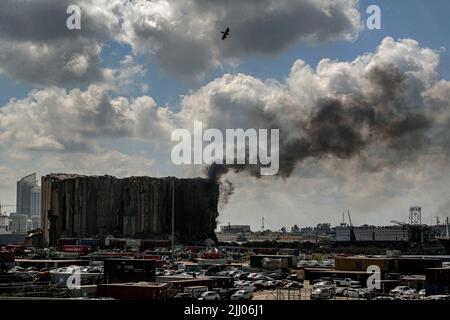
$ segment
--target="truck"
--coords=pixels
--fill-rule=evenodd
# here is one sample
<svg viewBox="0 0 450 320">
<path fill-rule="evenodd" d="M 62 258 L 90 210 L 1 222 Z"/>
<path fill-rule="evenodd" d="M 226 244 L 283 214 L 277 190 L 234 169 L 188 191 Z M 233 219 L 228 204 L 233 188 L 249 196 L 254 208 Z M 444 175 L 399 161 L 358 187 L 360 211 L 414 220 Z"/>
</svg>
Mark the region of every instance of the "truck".
<svg viewBox="0 0 450 320">
<path fill-rule="evenodd" d="M 184 289 L 184 293 L 188 293 L 193 297 L 197 298 L 201 296 L 202 293 L 209 291 L 209 288 L 206 286 L 192 286 L 188 287 L 185 287 Z"/>
<path fill-rule="evenodd" d="M 334 283 L 336 286 L 345 287 L 350 287 L 348 286 L 359 284 L 359 282 L 352 280 L 354 279 L 349 278 L 346 278 L 342 279 L 334 279 Z"/>
</svg>

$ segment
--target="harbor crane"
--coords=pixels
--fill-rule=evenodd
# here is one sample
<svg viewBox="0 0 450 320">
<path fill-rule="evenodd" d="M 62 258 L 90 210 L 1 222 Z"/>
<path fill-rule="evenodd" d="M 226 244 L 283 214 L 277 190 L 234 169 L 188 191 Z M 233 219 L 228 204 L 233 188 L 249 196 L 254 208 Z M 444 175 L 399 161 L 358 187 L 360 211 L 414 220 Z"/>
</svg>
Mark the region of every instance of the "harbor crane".
<svg viewBox="0 0 450 320">
<path fill-rule="evenodd" d="M 354 232 L 354 227 L 351 220 L 350 212 L 348 209 L 348 214 L 350 229 L 350 242 L 354 242 L 356 241 L 355 230 Z"/>
<path fill-rule="evenodd" d="M 395 220 L 391 220 L 390 222 L 394 224 L 396 224 L 401 226 L 405 226 L 409 225 L 407 223 Z"/>
</svg>

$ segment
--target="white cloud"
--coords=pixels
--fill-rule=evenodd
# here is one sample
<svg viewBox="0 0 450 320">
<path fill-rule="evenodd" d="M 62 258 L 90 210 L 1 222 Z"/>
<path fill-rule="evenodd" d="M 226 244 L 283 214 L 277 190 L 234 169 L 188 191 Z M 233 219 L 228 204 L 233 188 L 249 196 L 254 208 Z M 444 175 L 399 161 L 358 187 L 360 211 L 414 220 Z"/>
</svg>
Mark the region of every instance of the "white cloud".
<svg viewBox="0 0 450 320">
<path fill-rule="evenodd" d="M 95 141 L 103 137 L 116 138 L 152 138 L 155 142 L 170 130 L 171 122 L 171 114 L 167 108 L 158 108 L 151 97 L 143 97 L 130 100 L 123 97 L 110 98 L 108 90 L 101 86 L 92 85 L 85 91 L 74 89 L 69 91 L 55 87 L 33 91 L 24 99 L 11 101 L 0 110 L 0 144 L 11 146 L 20 149 L 39 151 L 62 151 L 66 152 L 83 151 L 95 148 Z"/>
</svg>

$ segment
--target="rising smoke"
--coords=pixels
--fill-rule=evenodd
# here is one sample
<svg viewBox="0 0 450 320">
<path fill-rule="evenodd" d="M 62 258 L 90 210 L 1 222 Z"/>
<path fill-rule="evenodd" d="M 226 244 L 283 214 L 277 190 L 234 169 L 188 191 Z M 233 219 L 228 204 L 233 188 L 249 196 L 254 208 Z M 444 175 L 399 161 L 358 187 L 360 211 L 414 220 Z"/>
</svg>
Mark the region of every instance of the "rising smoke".
<svg viewBox="0 0 450 320">
<path fill-rule="evenodd" d="M 387 145 L 394 153 L 405 154 L 411 153 L 421 147 L 426 140 L 425 132 L 433 126 L 433 120 L 422 111 L 413 111 L 407 105 L 403 98 L 406 88 L 404 75 L 393 65 L 386 65 L 382 67 L 375 67 L 367 73 L 366 77 L 372 89 L 366 95 L 359 93 L 341 97 L 320 99 L 306 119 L 297 123 L 298 134 L 294 135 L 276 121 L 277 117 L 271 114 L 267 115 L 265 125 L 269 128 L 280 128 L 280 170 L 278 175 L 287 179 L 299 165 L 307 158 L 315 158 L 319 159 L 331 156 L 342 159 L 348 159 L 358 155 L 367 147 L 375 143 L 382 143 Z M 247 171 L 250 175 L 260 178 L 258 165 L 215 164 L 206 169 L 208 178 L 220 182 L 222 177 L 230 171 L 238 172 Z M 293 140 L 292 136 L 301 136 Z"/>
</svg>

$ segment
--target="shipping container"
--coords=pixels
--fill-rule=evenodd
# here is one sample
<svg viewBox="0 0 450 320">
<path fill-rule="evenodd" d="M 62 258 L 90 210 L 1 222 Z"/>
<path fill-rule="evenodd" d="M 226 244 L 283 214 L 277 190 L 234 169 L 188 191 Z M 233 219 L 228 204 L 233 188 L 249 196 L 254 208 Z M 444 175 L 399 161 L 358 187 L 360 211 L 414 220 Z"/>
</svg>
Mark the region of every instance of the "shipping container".
<svg viewBox="0 0 450 320">
<path fill-rule="evenodd" d="M 429 284 L 445 285 L 450 286 L 450 268 L 430 268 L 426 270 L 426 283 Z"/>
<path fill-rule="evenodd" d="M 110 284 L 104 284 L 98 285 L 97 289 L 97 293 L 98 297 L 106 297 L 123 300 L 164 300 L 168 299 L 167 292 L 168 287 L 167 284 L 152 283 L 146 282 L 148 283 L 132 283 Z"/>
<path fill-rule="evenodd" d="M 82 245 L 89 246 L 94 250 L 96 250 L 102 246 L 101 244 L 101 240 L 100 239 L 84 238 L 82 239 L 80 239 L 79 244 Z"/>
<path fill-rule="evenodd" d="M 170 247 L 170 241 L 166 240 L 151 240 L 147 239 L 145 240 L 141 240 L 140 249 L 142 251 L 149 250 L 164 249 Z"/>
<path fill-rule="evenodd" d="M 62 249 L 63 252 L 70 253 L 77 253 L 81 255 L 85 255 L 89 253 L 91 250 L 92 249 L 88 246 L 84 245 L 64 245 Z"/>
<path fill-rule="evenodd" d="M 12 245 L 10 244 L 5 246 L 6 250 L 13 253 L 20 253 L 24 252 L 25 248 L 25 246 L 23 245 Z"/>
<path fill-rule="evenodd" d="M 288 255 L 255 255 L 250 257 L 250 263 L 251 267 L 259 268 L 263 268 L 264 266 L 264 259 L 273 259 L 280 260 L 279 264 L 283 268 L 292 268 L 297 266 L 297 258 L 296 256 Z"/>
<path fill-rule="evenodd" d="M 440 259 L 420 258 L 398 258 L 398 270 L 397 272 L 403 275 L 410 275 L 425 274 L 428 268 L 438 268 L 442 266 L 442 263 Z"/>
<path fill-rule="evenodd" d="M 13 263 L 14 261 L 14 253 L 11 251 L 0 251 L 0 261 L 2 261 L 4 263 Z"/>
<path fill-rule="evenodd" d="M 68 245 L 79 245 L 79 239 L 77 238 L 59 238 L 57 242 L 57 249 L 61 251 L 63 250 L 63 246 Z"/>
<path fill-rule="evenodd" d="M 109 242 L 109 247 L 111 248 L 124 249 L 126 246 L 127 242 L 126 240 L 118 239 L 110 239 Z"/>
<path fill-rule="evenodd" d="M 182 279 L 178 279 L 180 278 L 172 280 L 167 280 L 167 281 L 175 286 L 179 292 L 183 292 L 185 287 L 200 286 L 204 286 L 208 287 L 209 291 L 216 287 L 217 282 L 212 279 L 208 278 L 200 278 Z"/>
<path fill-rule="evenodd" d="M 260 255 L 276 255 L 277 253 L 277 249 L 273 248 L 254 248 L 253 251 L 255 254 Z"/>
<path fill-rule="evenodd" d="M 184 293 L 188 293 L 193 297 L 199 298 L 202 293 L 207 291 L 209 290 L 207 286 L 190 286 L 188 287 L 184 287 L 183 290 Z"/>
<path fill-rule="evenodd" d="M 137 259 L 104 259 L 104 272 L 107 283 L 122 282 L 138 282 L 142 281 L 153 282 L 155 281 L 156 265 L 156 261 L 151 260 Z"/>
<path fill-rule="evenodd" d="M 358 257 L 335 257 L 335 270 L 358 271 L 366 271 L 370 266 L 375 265 L 379 267 L 381 272 L 397 272 L 398 267 L 397 266 L 397 260 L 389 258 L 380 258 Z"/>
</svg>

